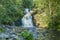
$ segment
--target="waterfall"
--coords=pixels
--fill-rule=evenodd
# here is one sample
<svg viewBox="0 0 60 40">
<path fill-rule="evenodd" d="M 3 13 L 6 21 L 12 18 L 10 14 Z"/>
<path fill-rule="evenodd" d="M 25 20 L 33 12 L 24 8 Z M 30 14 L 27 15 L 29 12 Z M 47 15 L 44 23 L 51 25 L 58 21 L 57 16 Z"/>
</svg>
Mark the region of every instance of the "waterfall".
<svg viewBox="0 0 60 40">
<path fill-rule="evenodd" d="M 24 12 L 25 12 L 25 14 L 22 19 L 22 25 L 23 23 L 22 27 L 25 28 L 27 28 L 28 29 L 30 33 L 32 33 L 34 38 L 37 38 L 37 32 L 34 25 L 33 24 L 32 19 L 31 12 L 27 7 Z"/>
<path fill-rule="evenodd" d="M 27 28 L 35 27 L 34 26 L 32 21 L 32 17 L 29 9 L 27 7 L 24 12 L 25 12 L 25 14 L 23 18 L 22 19 L 22 25 L 23 23 L 22 27 Z"/>
<path fill-rule="evenodd" d="M 35 38 L 37 38 L 37 33 L 36 32 L 38 31 L 35 30 L 35 26 L 33 25 L 31 13 L 29 12 L 31 12 L 27 7 L 24 12 L 25 12 L 25 14 L 23 18 L 22 19 L 22 25 L 23 23 L 22 27 L 25 28 L 27 28 L 30 33 L 34 35 L 32 36 Z M 23 40 L 23 39 L 20 35 L 20 37 L 16 35 L 15 29 L 16 30 L 15 28 L 13 29 L 14 26 L 6 26 L 4 27 L 5 29 L 5 33 L 1 33 L 0 31 L 0 40 L 5 40 L 5 39 L 8 40 L 14 40 L 14 38 L 18 38 L 18 40 Z M 3 27 L 2 25 L 1 27 Z M 7 38 L 8 39 L 6 39 L 6 38 Z"/>
</svg>

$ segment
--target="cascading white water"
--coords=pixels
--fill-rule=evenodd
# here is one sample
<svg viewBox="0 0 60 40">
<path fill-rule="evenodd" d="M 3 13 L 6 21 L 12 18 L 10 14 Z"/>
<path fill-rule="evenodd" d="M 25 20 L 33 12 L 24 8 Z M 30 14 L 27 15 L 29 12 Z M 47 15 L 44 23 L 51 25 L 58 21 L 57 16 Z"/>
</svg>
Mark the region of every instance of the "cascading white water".
<svg viewBox="0 0 60 40">
<path fill-rule="evenodd" d="M 28 8 L 26 8 L 24 12 L 25 12 L 25 14 L 23 18 L 22 19 L 22 25 L 23 23 L 22 27 L 27 28 L 34 27 L 32 21 L 32 17 Z"/>
<path fill-rule="evenodd" d="M 32 20 L 31 11 L 30 12 L 28 8 L 26 8 L 24 12 L 25 12 L 25 14 L 23 18 L 22 19 L 22 25 L 23 23 L 22 27 L 24 28 L 28 28 L 30 30 L 28 31 L 32 33 L 34 38 L 37 38 L 37 32 L 34 25 L 33 24 Z"/>
</svg>

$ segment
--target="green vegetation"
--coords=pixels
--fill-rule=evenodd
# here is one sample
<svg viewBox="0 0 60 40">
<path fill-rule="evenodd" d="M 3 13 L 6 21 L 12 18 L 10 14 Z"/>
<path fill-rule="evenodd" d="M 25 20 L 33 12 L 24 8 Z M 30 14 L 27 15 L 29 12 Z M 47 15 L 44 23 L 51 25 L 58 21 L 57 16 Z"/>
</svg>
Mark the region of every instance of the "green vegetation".
<svg viewBox="0 0 60 40">
<path fill-rule="evenodd" d="M 21 35 L 24 39 L 25 40 L 34 40 L 34 39 L 31 33 L 26 30 L 24 30 L 21 34 Z"/>
<path fill-rule="evenodd" d="M 13 25 L 14 22 L 22 18 L 23 16 L 23 11 L 21 7 L 21 2 L 22 1 L 18 2 L 15 0 L 1 0 L 0 3 L 0 24 L 8 24 Z M 20 0 L 18 0 L 18 1 L 19 1 Z"/>
<path fill-rule="evenodd" d="M 22 0 L 22 7 L 25 8 L 32 8 L 34 6 L 33 1 L 34 0 Z"/>
<path fill-rule="evenodd" d="M 0 32 L 3 32 L 4 34 L 5 30 L 4 28 L 0 28 Z"/>
<path fill-rule="evenodd" d="M 60 31 L 60 8 L 59 5 L 60 7 L 60 2 L 57 2 L 60 0 L 52 0 L 54 1 L 51 0 L 51 17 L 49 25 L 49 29 L 50 28 L 54 30 Z"/>
<path fill-rule="evenodd" d="M 60 32 L 60 0 L 0 0 L 0 24 L 3 24 L 3 25 L 15 25 L 15 22 L 22 19 L 21 18 L 24 16 L 24 10 L 25 8 L 29 8 L 29 9 L 34 10 L 35 9 L 38 10 L 35 12 L 37 16 L 36 16 L 37 18 L 32 21 L 36 20 L 35 22 L 38 21 L 38 23 L 41 23 L 40 25 L 42 25 L 43 24 L 44 27 L 46 25 L 49 29 L 57 31 Z M 23 31 L 21 35 L 25 40 L 34 40 L 32 34 L 29 33 L 28 31 L 25 30 L 25 31 Z M 5 29 L 2 28 L 0 28 L 0 32 L 4 32 Z M 37 21 L 36 19 L 38 19 Z M 43 21 L 42 23 L 41 21 Z M 40 20 L 42 20 L 40 21 Z M 38 8 L 38 9 L 37 8 Z M 38 15 L 37 14 L 38 14 Z M 38 17 L 37 16 L 38 16 Z M 37 24 L 37 23 L 36 23 Z M 39 24 L 38 25 L 39 25 Z"/>
</svg>

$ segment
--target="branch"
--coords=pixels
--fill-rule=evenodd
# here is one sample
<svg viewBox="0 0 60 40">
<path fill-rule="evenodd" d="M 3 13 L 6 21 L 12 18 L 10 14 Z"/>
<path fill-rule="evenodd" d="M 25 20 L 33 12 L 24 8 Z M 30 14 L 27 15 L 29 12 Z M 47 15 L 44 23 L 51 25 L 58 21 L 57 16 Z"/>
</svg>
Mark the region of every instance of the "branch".
<svg viewBox="0 0 60 40">
<path fill-rule="evenodd" d="M 51 1 L 49 0 L 49 5 L 50 15 L 52 15 L 51 3 Z"/>
</svg>

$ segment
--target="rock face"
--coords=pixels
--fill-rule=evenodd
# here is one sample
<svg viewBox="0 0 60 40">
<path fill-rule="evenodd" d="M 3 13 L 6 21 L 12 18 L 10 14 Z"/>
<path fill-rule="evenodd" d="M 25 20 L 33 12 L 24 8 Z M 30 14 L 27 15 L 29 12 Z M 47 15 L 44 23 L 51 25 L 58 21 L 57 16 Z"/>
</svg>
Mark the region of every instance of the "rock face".
<svg viewBox="0 0 60 40">
<path fill-rule="evenodd" d="M 42 14 L 39 13 L 35 14 L 34 17 L 34 22 L 37 28 L 38 27 L 47 27 L 48 26 L 47 23 L 47 16 L 45 12 L 41 13 Z"/>
</svg>

